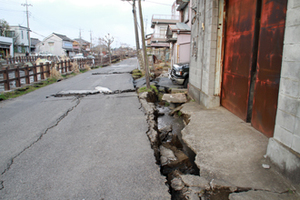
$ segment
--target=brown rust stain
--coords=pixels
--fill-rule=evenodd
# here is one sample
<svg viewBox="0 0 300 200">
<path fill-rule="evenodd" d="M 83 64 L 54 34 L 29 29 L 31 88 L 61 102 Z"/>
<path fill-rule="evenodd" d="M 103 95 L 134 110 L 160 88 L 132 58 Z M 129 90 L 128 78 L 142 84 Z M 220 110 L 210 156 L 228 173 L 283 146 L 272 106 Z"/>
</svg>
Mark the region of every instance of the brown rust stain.
<svg viewBox="0 0 300 200">
<path fill-rule="evenodd" d="M 287 0 L 282 0 L 278 1 L 274 0 L 263 0 L 262 3 L 261 24 L 258 49 L 257 72 L 257 78 L 255 84 L 252 117 L 252 125 L 267 136 L 272 138 L 274 130 L 277 106 L 281 67 L 283 45 L 283 41 L 285 26 L 286 10 Z"/>
<path fill-rule="evenodd" d="M 247 113 L 249 93 L 251 75 L 250 73 L 253 59 L 252 55 L 254 42 L 255 26 L 256 0 L 229 0 L 227 4 L 227 17 L 225 41 L 225 50 L 224 65 L 222 89 L 221 104 L 226 108 L 244 120 L 247 120 Z"/>
</svg>

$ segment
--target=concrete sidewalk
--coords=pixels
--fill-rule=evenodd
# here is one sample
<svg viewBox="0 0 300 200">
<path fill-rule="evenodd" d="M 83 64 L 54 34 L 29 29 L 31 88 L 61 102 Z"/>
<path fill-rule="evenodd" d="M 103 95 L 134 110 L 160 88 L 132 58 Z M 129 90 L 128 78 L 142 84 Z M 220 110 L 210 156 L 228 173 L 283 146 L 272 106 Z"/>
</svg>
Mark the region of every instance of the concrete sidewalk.
<svg viewBox="0 0 300 200">
<path fill-rule="evenodd" d="M 268 138 L 258 131 L 253 128 L 250 124 L 245 122 L 224 108 L 220 107 L 212 109 L 206 109 L 194 102 L 183 104 L 181 111 L 187 118 L 188 124 L 182 131 L 182 137 L 184 141 L 196 154 L 195 162 L 200 170 L 200 176 L 211 182 L 213 180 L 219 183 L 223 186 L 231 189 L 230 199 L 300 199 L 299 194 L 299 186 L 294 186 L 284 177 L 278 172 L 276 167 L 269 162 L 265 156 L 268 142 Z"/>
</svg>

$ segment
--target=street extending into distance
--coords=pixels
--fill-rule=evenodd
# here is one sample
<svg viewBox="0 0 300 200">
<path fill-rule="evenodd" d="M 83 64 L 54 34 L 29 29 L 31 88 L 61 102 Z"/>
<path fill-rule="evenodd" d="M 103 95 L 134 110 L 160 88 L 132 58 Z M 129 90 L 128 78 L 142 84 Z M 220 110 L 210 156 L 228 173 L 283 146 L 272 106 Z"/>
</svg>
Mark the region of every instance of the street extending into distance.
<svg viewBox="0 0 300 200">
<path fill-rule="evenodd" d="M 134 88 L 130 72 L 137 67 L 137 61 L 134 57 L 110 66 L 93 70 L 42 88 L 17 98 L 0 102 L 0 199 L 115 199 L 170 199 L 168 188 L 165 184 L 165 179 L 160 173 L 159 168 L 155 163 L 155 159 L 146 134 L 148 127 L 145 116 Z M 63 91 L 94 90 L 98 86 L 107 88 L 113 91 L 127 91 L 119 94 L 107 94 L 73 95 L 56 97 L 52 96 Z"/>
</svg>

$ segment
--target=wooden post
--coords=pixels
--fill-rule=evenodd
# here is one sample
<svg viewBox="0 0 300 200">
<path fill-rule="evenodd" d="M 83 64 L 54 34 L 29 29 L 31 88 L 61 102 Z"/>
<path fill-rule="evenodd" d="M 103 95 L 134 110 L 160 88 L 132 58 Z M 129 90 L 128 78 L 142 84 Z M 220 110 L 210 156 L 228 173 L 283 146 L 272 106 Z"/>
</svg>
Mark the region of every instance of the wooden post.
<svg viewBox="0 0 300 200">
<path fill-rule="evenodd" d="M 64 68 L 63 61 L 59 62 L 61 63 L 61 74 L 65 73 L 64 72 Z"/>
<path fill-rule="evenodd" d="M 68 68 L 70 72 L 71 70 L 71 62 L 72 61 L 68 60 Z"/>
<path fill-rule="evenodd" d="M 44 74 L 44 70 L 43 63 L 41 63 L 40 66 L 41 78 L 42 80 L 45 79 Z"/>
<path fill-rule="evenodd" d="M 3 78 L 5 82 L 4 84 L 5 90 L 10 90 L 9 79 L 9 75 L 8 68 L 7 66 L 3 72 Z"/>
<path fill-rule="evenodd" d="M 25 76 L 26 84 L 30 84 L 29 70 L 28 65 L 25 65 L 24 72 L 25 70 Z"/>
<path fill-rule="evenodd" d="M 59 64 L 60 64 L 58 61 L 56 69 L 59 73 L 60 72 L 59 68 Z"/>
<path fill-rule="evenodd" d="M 36 63 L 34 63 L 33 68 L 34 82 L 37 82 L 38 81 L 37 74 L 37 67 Z"/>
<path fill-rule="evenodd" d="M 46 77 L 49 78 L 50 76 L 50 64 L 48 61 L 46 64 Z"/>
<path fill-rule="evenodd" d="M 68 72 L 67 61 L 65 59 L 64 64 L 65 68 L 65 72 Z"/>
<path fill-rule="evenodd" d="M 20 74 L 19 67 L 17 64 L 17 68 L 15 70 L 16 86 L 16 87 L 20 87 L 21 86 L 20 79 Z"/>
</svg>

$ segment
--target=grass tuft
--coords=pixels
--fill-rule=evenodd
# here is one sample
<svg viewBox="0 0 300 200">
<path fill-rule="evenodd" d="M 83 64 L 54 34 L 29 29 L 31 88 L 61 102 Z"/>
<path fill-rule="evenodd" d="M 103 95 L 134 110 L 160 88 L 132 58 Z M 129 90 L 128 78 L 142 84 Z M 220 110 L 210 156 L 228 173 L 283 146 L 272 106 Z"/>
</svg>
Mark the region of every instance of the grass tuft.
<svg viewBox="0 0 300 200">
<path fill-rule="evenodd" d="M 150 87 L 152 88 L 148 89 L 147 88 L 146 86 L 145 86 L 138 89 L 138 93 L 147 92 L 149 92 L 154 91 L 157 95 L 158 93 L 158 88 L 157 90 L 156 86 L 152 85 Z"/>
</svg>

